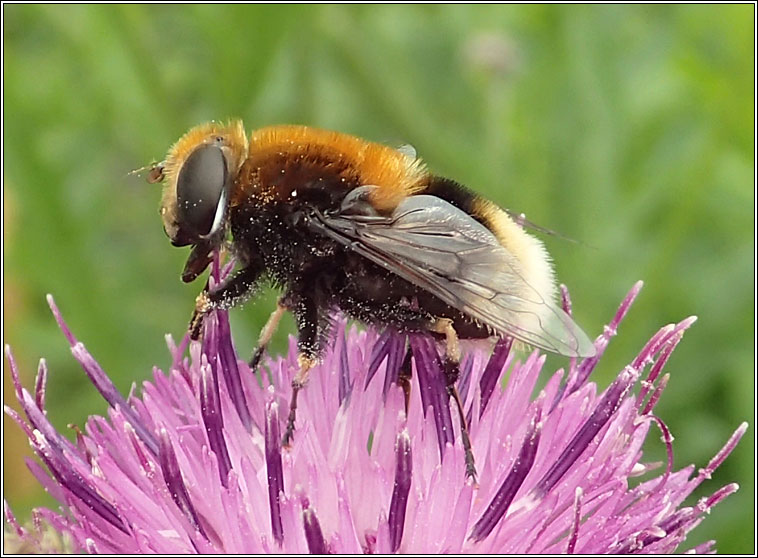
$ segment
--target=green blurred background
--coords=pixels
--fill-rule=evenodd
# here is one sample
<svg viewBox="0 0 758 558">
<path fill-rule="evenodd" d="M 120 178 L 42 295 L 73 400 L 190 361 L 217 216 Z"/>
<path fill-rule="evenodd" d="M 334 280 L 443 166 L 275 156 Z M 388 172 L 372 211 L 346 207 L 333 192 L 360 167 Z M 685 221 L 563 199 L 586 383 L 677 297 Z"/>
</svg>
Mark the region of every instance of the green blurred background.
<svg viewBox="0 0 758 558">
<path fill-rule="evenodd" d="M 411 143 L 436 173 L 452 177 L 542 225 L 579 241 L 546 237 L 560 280 L 570 285 L 577 319 L 592 336 L 598 334 L 636 279 L 647 283 L 594 377 L 603 388 L 660 326 L 695 313 L 699 318 L 667 365 L 672 378 L 657 411 L 675 434 L 675 466 L 704 466 L 741 421 L 754 417 L 754 31 L 754 5 L 723 6 L 42 6 L 5 4 L 4 14 L 4 342 L 11 344 L 29 386 L 39 357 L 46 357 L 51 369 L 47 406 L 55 425 L 82 424 L 87 414 L 105 412 L 105 405 L 75 363 L 44 301 L 52 292 L 70 325 L 124 392 L 169 362 L 163 334 L 181 335 L 200 284 L 183 285 L 178 278 L 188 251 L 169 246 L 157 215 L 159 188 L 126 173 L 162 157 L 169 145 L 191 126 L 212 119 L 243 118 L 248 130 L 275 123 L 300 123 L 330 128 L 389 143 Z M 690 537 L 684 549 L 714 537 L 720 552 L 754 552 L 754 423 L 747 437 L 697 497 L 735 480 L 742 490 L 717 508 Z M 8 418 L 4 423 L 4 495 L 22 518 L 33 505 L 52 505 L 22 465 L 29 448 Z M 271 292 L 232 315 L 239 351 L 249 352 L 276 296 Z M 651 433 L 648 458 L 664 459 L 659 435 Z M 5 365 L 5 402 L 13 400 Z M 274 349 L 283 348 L 287 330 L 276 341 Z"/>
</svg>

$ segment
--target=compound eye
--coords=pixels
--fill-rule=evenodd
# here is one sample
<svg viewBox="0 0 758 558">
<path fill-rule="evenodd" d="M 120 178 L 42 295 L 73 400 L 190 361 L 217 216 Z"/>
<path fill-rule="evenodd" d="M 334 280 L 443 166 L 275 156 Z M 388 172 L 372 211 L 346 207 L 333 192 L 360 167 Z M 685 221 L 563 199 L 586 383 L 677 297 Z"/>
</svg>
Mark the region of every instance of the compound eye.
<svg viewBox="0 0 758 558">
<path fill-rule="evenodd" d="M 205 145 L 195 150 L 186 160 L 179 173 L 177 181 L 177 211 L 178 223 L 182 233 L 187 236 L 197 237 L 207 235 L 211 230 L 227 178 L 227 169 L 224 156 L 220 148 L 214 145 Z"/>
</svg>

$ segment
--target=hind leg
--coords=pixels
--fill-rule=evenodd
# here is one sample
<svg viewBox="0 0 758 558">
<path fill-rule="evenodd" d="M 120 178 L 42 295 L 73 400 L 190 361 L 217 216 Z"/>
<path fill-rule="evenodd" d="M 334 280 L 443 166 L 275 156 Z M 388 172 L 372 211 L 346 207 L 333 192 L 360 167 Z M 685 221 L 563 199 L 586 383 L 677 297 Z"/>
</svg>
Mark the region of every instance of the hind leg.
<svg viewBox="0 0 758 558">
<path fill-rule="evenodd" d="M 411 390 L 412 370 L 411 361 L 412 351 L 409 343 L 408 345 L 403 360 L 401 364 L 396 383 L 400 386 L 404 393 L 406 415 L 408 414 Z"/>
<path fill-rule="evenodd" d="M 476 481 L 476 470 L 474 457 L 471 445 L 470 437 L 462 402 L 456 386 L 457 381 L 460 375 L 460 349 L 458 336 L 453 326 L 452 320 L 445 318 L 439 318 L 433 324 L 432 331 L 445 335 L 445 357 L 443 363 L 447 390 L 449 395 L 454 401 L 458 410 L 461 433 L 461 438 L 465 453 L 466 475 Z"/>
</svg>

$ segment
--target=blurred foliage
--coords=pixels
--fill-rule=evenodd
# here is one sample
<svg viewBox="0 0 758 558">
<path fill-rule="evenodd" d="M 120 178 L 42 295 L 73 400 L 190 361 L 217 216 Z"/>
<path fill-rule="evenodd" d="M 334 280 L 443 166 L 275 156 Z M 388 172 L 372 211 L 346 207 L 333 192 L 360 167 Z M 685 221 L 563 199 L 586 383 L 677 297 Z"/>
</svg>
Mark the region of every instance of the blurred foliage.
<svg viewBox="0 0 758 558">
<path fill-rule="evenodd" d="M 699 317 L 668 365 L 672 378 L 657 410 L 675 434 L 675 466 L 705 465 L 740 422 L 754 416 L 754 380 L 754 6 L 655 5 L 615 6 L 520 5 L 516 6 L 312 6 L 4 5 L 4 342 L 11 344 L 29 385 L 38 358 L 45 356 L 50 366 L 49 413 L 56 425 L 82 424 L 89 413 L 107 410 L 75 363 L 45 304 L 45 293 L 53 293 L 71 327 L 125 392 L 170 362 L 162 335 L 183 333 L 199 284 L 183 285 L 178 278 L 187 252 L 168 245 L 157 214 L 159 190 L 127 172 L 161 158 L 168 146 L 188 128 L 209 119 L 243 118 L 248 130 L 273 123 L 301 123 L 345 131 L 379 141 L 413 144 L 434 172 L 454 178 L 536 222 L 578 240 L 578 244 L 547 236 L 559 278 L 571 287 L 577 320 L 595 336 L 637 278 L 647 284 L 602 362 L 595 379 L 604 387 L 659 326 L 695 314 Z M 742 486 L 689 538 L 689 546 L 714 537 L 721 552 L 754 552 L 754 428 L 699 496 L 733 480 Z M 4 445 L 5 496 L 21 517 L 33 505 L 50 504 L 23 466 L 21 455 L 30 454 L 17 429 L 6 419 Z M 240 352 L 249 352 L 276 296 L 272 292 L 232 315 Z M 663 458 L 660 441 L 652 435 L 649 452 Z M 6 366 L 4 399 L 12 401 Z M 283 348 L 286 331 L 277 338 L 274 351 Z"/>
</svg>

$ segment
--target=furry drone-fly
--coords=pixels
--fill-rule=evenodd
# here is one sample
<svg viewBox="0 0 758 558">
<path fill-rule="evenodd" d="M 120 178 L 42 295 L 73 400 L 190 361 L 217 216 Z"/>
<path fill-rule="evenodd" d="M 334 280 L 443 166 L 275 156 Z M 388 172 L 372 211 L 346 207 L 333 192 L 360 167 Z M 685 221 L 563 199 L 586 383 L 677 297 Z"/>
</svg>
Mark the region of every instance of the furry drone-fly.
<svg viewBox="0 0 758 558">
<path fill-rule="evenodd" d="M 191 282 L 210 264 L 214 251 L 226 243 L 238 261 L 239 270 L 212 292 L 205 289 L 198 297 L 189 330 L 194 339 L 200 335 L 203 317 L 213 309 L 231 307 L 246 300 L 266 278 L 283 290 L 276 309 L 263 329 L 251 365 L 255 368 L 284 311 L 293 312 L 298 328 L 299 370 L 293 380 L 289 416 L 283 442 L 288 445 L 293 435 L 298 394 L 329 339 L 330 313 L 337 310 L 368 325 L 393 328 L 401 332 L 427 332 L 445 343 L 444 371 L 449 394 L 458 406 L 468 475 L 475 476 L 474 459 L 456 385 L 460 359 L 459 340 L 510 336 L 529 345 L 562 355 L 584 357 L 594 355 L 593 343 L 556 303 L 553 273 L 544 245 L 528 234 L 505 211 L 452 180 L 432 175 L 410 149 L 396 149 L 349 135 L 302 126 L 273 126 L 254 131 L 248 140 L 240 120 L 228 124 L 208 123 L 191 129 L 171 147 L 164 162 L 152 167 L 147 180 L 165 182 L 160 212 L 167 235 L 175 246 L 193 245 L 181 279 Z M 403 369 L 407 402 L 411 359 L 407 353 Z"/>
</svg>

